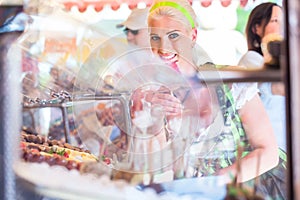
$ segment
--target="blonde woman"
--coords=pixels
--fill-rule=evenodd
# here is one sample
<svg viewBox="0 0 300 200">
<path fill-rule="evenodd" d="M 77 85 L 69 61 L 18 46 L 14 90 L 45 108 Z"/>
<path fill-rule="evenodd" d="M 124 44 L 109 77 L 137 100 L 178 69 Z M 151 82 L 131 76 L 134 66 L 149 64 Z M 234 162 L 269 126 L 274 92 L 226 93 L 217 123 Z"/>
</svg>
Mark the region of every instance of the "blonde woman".
<svg viewBox="0 0 300 200">
<path fill-rule="evenodd" d="M 230 85 L 221 84 L 216 86 L 214 90 L 207 91 L 199 89 L 198 93 L 202 92 L 199 102 L 199 113 L 202 118 L 207 118 L 211 117 L 212 109 L 207 103 L 203 105 L 204 93 L 209 94 L 213 96 L 217 96 L 218 100 L 224 120 L 223 128 L 218 133 L 214 132 L 210 139 L 203 141 L 198 141 L 210 146 L 209 150 L 198 167 L 200 175 L 214 175 L 221 174 L 230 177 L 237 175 L 237 182 L 251 182 L 255 177 L 260 176 L 261 184 L 259 186 L 259 191 L 273 198 L 285 198 L 284 179 L 284 174 L 276 168 L 282 168 L 278 147 L 270 121 L 258 94 L 257 85 L 249 83 L 234 83 Z M 198 48 L 196 44 L 197 34 L 197 19 L 194 11 L 188 1 L 184 0 L 155 1 L 149 11 L 148 22 L 152 52 L 158 56 L 175 70 L 187 77 L 195 77 L 200 66 L 210 60 L 198 53 Z M 152 104 L 163 104 L 166 114 L 170 116 L 175 115 L 180 106 L 174 97 L 163 96 L 152 97 Z M 243 144 L 243 155 L 241 161 L 241 173 L 237 174 L 237 148 L 239 144 Z M 226 148 L 224 144 L 230 144 L 234 144 L 234 150 Z M 216 120 L 205 120 L 210 123 L 209 127 L 213 126 Z M 219 157 L 212 157 L 218 152 Z M 259 169 L 256 168 L 259 162 Z"/>
</svg>

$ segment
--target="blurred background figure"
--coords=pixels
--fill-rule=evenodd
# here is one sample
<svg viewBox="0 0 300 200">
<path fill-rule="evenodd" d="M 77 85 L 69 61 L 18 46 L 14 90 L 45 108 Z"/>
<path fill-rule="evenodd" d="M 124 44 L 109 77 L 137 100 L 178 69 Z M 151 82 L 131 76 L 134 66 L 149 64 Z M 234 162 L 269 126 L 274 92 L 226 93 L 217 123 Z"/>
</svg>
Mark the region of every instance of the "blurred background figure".
<svg viewBox="0 0 300 200">
<path fill-rule="evenodd" d="M 242 32 L 238 30 L 239 26 L 239 22 L 240 16 L 238 16 L 238 10 L 240 5 L 240 1 L 230 1 L 230 4 L 224 8 L 223 1 L 213 0 L 209 6 L 204 6 L 200 3 L 193 3 L 193 7 L 199 20 L 197 43 L 204 49 L 212 60 L 214 64 L 221 65 L 231 65 L 235 66 L 241 57 L 247 50 L 247 45 L 246 40 Z"/>
<path fill-rule="evenodd" d="M 146 8 L 142 9 L 136 8 L 137 9 L 133 9 L 131 13 L 127 19 L 123 22 L 122 23 L 117 25 L 117 28 L 124 28 L 124 33 L 126 34 L 128 43 L 139 47 L 150 47 L 149 32 L 148 34 L 147 23 L 147 19 L 149 11 L 149 8 Z"/>
</svg>

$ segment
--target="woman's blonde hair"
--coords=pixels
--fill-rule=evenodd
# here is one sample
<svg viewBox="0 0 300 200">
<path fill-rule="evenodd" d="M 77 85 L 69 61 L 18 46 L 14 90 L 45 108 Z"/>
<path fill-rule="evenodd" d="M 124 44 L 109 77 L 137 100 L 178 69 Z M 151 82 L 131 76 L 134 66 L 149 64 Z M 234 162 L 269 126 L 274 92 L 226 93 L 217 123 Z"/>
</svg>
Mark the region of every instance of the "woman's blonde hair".
<svg viewBox="0 0 300 200">
<path fill-rule="evenodd" d="M 196 15 L 191 5 L 188 0 L 154 0 L 154 1 L 151 8 L 150 9 L 148 17 L 148 25 L 150 24 L 151 20 L 159 20 L 162 16 L 166 16 L 183 24 L 184 25 L 186 30 L 190 31 L 194 28 L 198 28 L 198 20 Z M 192 58 L 194 63 L 197 67 L 203 64 L 209 62 L 213 62 L 212 61 L 208 55 L 204 50 L 204 49 L 199 46 L 196 44 L 191 47 L 192 49 Z"/>
<path fill-rule="evenodd" d="M 153 19 L 159 20 L 158 19 L 163 16 L 166 16 L 183 24 L 187 30 L 192 30 L 190 29 L 195 28 L 198 26 L 197 17 L 189 1 L 187 0 L 154 0 L 151 8 L 150 9 L 148 19 L 148 24 Z"/>
</svg>

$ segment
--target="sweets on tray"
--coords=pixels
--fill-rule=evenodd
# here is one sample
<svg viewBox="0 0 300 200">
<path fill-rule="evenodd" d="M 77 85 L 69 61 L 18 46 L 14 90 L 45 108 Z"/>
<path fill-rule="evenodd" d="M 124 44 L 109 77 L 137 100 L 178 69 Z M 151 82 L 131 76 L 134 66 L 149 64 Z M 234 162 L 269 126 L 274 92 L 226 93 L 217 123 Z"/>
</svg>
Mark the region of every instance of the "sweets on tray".
<svg viewBox="0 0 300 200">
<path fill-rule="evenodd" d="M 70 170 L 75 169 L 79 170 L 82 163 L 85 162 L 97 162 L 98 158 L 87 150 L 77 147 L 73 146 L 70 144 L 55 140 L 50 140 L 43 136 L 39 135 L 34 135 L 23 132 L 21 134 L 21 140 L 20 144 L 21 150 L 21 157 L 27 162 L 35 162 L 39 163 L 44 162 L 48 163 L 50 166 L 54 165 L 58 165 L 63 166 Z"/>
</svg>

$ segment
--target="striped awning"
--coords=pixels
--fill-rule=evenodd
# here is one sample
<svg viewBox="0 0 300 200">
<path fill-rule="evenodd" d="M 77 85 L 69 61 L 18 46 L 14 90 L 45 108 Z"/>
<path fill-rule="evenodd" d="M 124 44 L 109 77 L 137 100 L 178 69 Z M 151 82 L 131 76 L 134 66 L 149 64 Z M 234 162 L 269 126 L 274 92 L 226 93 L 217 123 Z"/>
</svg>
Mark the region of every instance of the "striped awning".
<svg viewBox="0 0 300 200">
<path fill-rule="evenodd" d="M 80 12 L 84 12 L 87 8 L 89 6 L 93 6 L 95 10 L 95 11 L 100 12 L 106 5 L 110 6 L 112 10 L 118 10 L 122 4 L 127 4 L 130 9 L 136 8 L 140 3 L 144 3 L 148 7 L 152 5 L 153 0 L 62 0 L 62 2 L 67 10 L 69 10 L 73 7 L 76 6 Z M 188 0 L 192 3 L 200 3 L 202 7 L 208 7 L 211 5 L 213 0 Z M 230 5 L 232 1 L 238 1 L 236 0 L 218 0 L 221 2 L 222 6 L 226 7 Z M 245 7 L 247 5 L 248 1 L 256 1 L 254 0 L 238 0 L 240 1 L 240 5 L 241 7 Z"/>
</svg>

